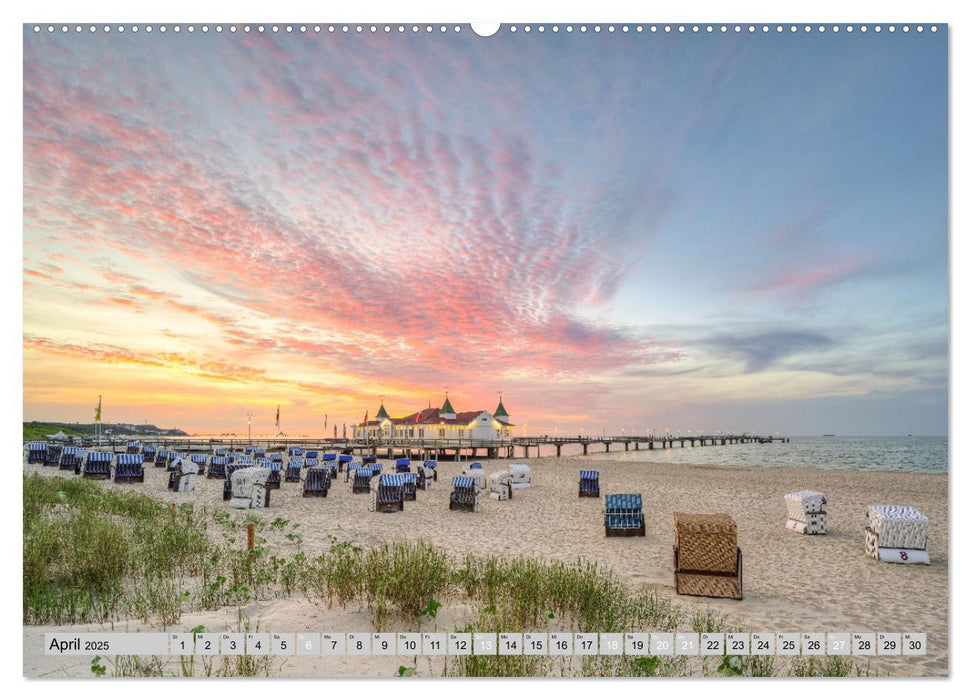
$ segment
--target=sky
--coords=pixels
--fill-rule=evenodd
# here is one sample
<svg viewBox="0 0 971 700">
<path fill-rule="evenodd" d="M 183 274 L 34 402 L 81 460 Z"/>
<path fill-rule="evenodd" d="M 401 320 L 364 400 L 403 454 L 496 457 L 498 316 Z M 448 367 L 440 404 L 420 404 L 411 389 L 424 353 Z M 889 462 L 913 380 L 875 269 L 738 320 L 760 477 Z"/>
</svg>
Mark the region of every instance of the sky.
<svg viewBox="0 0 971 700">
<path fill-rule="evenodd" d="M 101 394 L 105 421 L 148 422 L 190 431 L 244 434 L 251 413 L 254 434 L 275 434 L 276 406 L 287 434 L 323 434 L 323 426 L 372 418 L 382 398 L 392 416 L 443 403 L 446 387 L 456 410 L 494 409 L 500 391 L 513 423 L 526 433 L 750 432 L 792 434 L 947 434 L 948 409 L 947 33 L 821 34 L 510 33 L 478 38 L 464 25 L 460 33 L 218 33 L 37 33 L 24 27 L 23 419 L 89 422 Z"/>
</svg>

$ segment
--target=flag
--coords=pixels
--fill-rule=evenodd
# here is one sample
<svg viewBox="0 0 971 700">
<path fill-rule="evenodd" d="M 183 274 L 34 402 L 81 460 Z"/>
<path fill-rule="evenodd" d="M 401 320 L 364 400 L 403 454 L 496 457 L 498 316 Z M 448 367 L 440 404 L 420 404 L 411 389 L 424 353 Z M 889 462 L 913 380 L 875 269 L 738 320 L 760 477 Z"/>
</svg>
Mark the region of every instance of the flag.
<svg viewBox="0 0 971 700">
<path fill-rule="evenodd" d="M 419 411 L 416 416 L 415 421 L 416 424 L 420 422 L 422 415 L 421 411 L 420 413 Z"/>
<path fill-rule="evenodd" d="M 276 416 L 276 426 L 279 431 L 280 425 L 280 409 L 279 404 L 277 409 Z"/>
<path fill-rule="evenodd" d="M 326 413 L 325 415 L 325 430 L 326 430 L 328 422 L 328 417 Z"/>
<path fill-rule="evenodd" d="M 95 422 L 101 422 L 102 402 L 102 398 L 99 394 L 99 402 L 95 410 Z"/>
<path fill-rule="evenodd" d="M 366 427 L 368 423 L 369 411 L 366 411 L 364 422 L 365 427 Z"/>
</svg>

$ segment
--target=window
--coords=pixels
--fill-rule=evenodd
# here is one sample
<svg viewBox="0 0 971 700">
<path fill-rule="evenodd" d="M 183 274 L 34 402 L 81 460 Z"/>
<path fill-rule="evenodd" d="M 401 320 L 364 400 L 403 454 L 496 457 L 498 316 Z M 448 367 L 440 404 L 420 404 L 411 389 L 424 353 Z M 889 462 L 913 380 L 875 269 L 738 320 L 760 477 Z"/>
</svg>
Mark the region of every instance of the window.
<svg viewBox="0 0 971 700">
<path fill-rule="evenodd" d="M 439 431 L 439 437 L 445 438 L 445 432 L 446 432 L 444 428 L 440 428 Z"/>
</svg>

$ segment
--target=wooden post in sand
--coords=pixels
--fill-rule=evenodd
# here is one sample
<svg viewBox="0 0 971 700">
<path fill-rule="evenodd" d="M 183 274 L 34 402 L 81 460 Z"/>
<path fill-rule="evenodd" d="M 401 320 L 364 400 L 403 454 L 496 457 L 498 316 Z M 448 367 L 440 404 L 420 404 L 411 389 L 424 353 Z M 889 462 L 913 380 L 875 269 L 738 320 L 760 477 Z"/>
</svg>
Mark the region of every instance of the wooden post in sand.
<svg viewBox="0 0 971 700">
<path fill-rule="evenodd" d="M 255 548 L 255 528 L 253 523 L 249 523 L 247 526 L 247 550 L 252 552 Z"/>
</svg>

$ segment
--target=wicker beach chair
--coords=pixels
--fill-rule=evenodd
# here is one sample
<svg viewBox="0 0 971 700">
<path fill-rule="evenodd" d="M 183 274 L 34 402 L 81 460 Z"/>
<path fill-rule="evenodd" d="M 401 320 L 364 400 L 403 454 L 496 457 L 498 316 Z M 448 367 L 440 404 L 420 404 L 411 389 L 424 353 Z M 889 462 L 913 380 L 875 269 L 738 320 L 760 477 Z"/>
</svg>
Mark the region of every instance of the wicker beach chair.
<svg viewBox="0 0 971 700">
<path fill-rule="evenodd" d="M 742 573 L 742 554 L 737 542 L 737 526 L 732 517 L 726 514 L 696 514 L 674 513 L 675 538 L 674 555 L 675 584 L 677 593 L 683 595 L 737 599 L 741 600 L 743 596 Z"/>
<path fill-rule="evenodd" d="M 205 474 L 209 460 L 209 456 L 207 454 L 197 453 L 189 454 L 189 460 L 199 466 L 198 474 Z"/>
<path fill-rule="evenodd" d="M 301 471 L 304 465 L 304 459 L 300 456 L 294 456 L 289 459 L 284 476 L 285 483 L 299 483 L 301 478 Z"/>
<path fill-rule="evenodd" d="M 72 470 L 77 473 L 82 462 L 85 451 L 83 447 L 73 446 L 65 446 L 62 451 L 59 466 L 59 470 Z"/>
<path fill-rule="evenodd" d="M 267 450 L 264 448 L 255 447 L 253 450 L 252 455 L 255 459 L 263 458 L 266 457 Z"/>
<path fill-rule="evenodd" d="M 626 536 L 645 536 L 646 531 L 643 511 L 641 494 L 609 494 L 604 496 L 604 515 L 605 537 Z"/>
<path fill-rule="evenodd" d="M 177 492 L 190 492 L 194 491 L 195 481 L 199 472 L 199 467 L 198 463 L 188 460 L 177 459 L 173 461 L 173 470 L 169 472 L 169 476 L 167 489 Z"/>
<path fill-rule="evenodd" d="M 513 474 L 513 488 L 518 489 L 530 488 L 531 484 L 531 471 L 529 466 L 525 464 L 509 464 L 508 470 Z"/>
<path fill-rule="evenodd" d="M 402 474 L 383 474 L 371 479 L 370 489 L 372 500 L 370 509 L 376 512 L 391 512 L 404 511 L 404 482 Z"/>
<path fill-rule="evenodd" d="M 826 535 L 826 513 L 822 508 L 827 499 L 821 493 L 807 490 L 802 490 L 785 495 L 784 499 L 786 508 L 787 516 L 786 528 L 801 534 L 816 535 Z"/>
<path fill-rule="evenodd" d="M 373 455 L 368 456 L 364 456 L 361 461 L 364 466 L 371 464 L 377 463 L 377 457 Z"/>
<path fill-rule="evenodd" d="M 878 561 L 892 563 L 930 565 L 929 557 L 926 551 L 929 525 L 929 519 L 911 506 L 885 505 L 869 506 L 866 512 L 867 521 L 865 543 L 865 553 Z"/>
<path fill-rule="evenodd" d="M 352 474 L 352 493 L 357 494 L 370 492 L 370 482 L 374 475 L 371 468 L 360 467 L 355 469 L 348 469 L 348 474 Z"/>
<path fill-rule="evenodd" d="M 231 457 L 227 455 L 216 455 L 211 458 L 207 475 L 207 479 L 225 479 L 227 467 L 230 463 Z"/>
<path fill-rule="evenodd" d="M 47 443 L 45 442 L 33 441 L 35 442 L 28 442 L 26 446 L 27 454 L 27 463 L 32 464 L 36 463 L 43 464 L 45 460 L 47 451 Z"/>
<path fill-rule="evenodd" d="M 475 461 L 477 462 L 472 462 L 468 465 L 467 469 L 483 469 L 483 465 L 479 462 Z"/>
<path fill-rule="evenodd" d="M 318 468 L 318 459 L 315 457 L 304 457 L 303 469 Z"/>
<path fill-rule="evenodd" d="M 231 478 L 232 486 L 232 496 L 229 502 L 231 507 L 247 509 L 268 507 L 270 503 L 270 490 L 267 485 L 272 471 L 266 468 L 254 467 L 234 470 Z"/>
<path fill-rule="evenodd" d="M 316 460 L 319 458 L 319 450 L 307 450 L 304 455 L 305 461 L 305 467 L 306 465 L 306 461 L 311 459 Z"/>
<path fill-rule="evenodd" d="M 337 453 L 323 453 L 320 458 L 323 461 L 335 461 L 336 463 L 338 457 Z"/>
<path fill-rule="evenodd" d="M 129 441 L 126 446 L 126 454 L 141 454 L 142 448 L 140 441 Z"/>
<path fill-rule="evenodd" d="M 49 444 L 46 449 L 43 464 L 45 466 L 59 466 L 61 456 L 63 449 L 62 445 Z"/>
<path fill-rule="evenodd" d="M 507 469 L 490 475 L 489 480 L 489 485 L 490 497 L 496 500 L 503 501 L 513 498 L 512 475 Z"/>
<path fill-rule="evenodd" d="M 425 460 L 422 466 L 418 470 L 418 489 L 425 490 L 431 490 L 435 481 L 437 481 L 437 461 L 433 460 Z"/>
<path fill-rule="evenodd" d="M 600 497 L 599 472 L 590 470 L 581 470 L 579 478 L 579 489 L 578 493 L 579 497 Z"/>
<path fill-rule="evenodd" d="M 305 470 L 302 491 L 302 497 L 326 497 L 330 488 L 331 480 L 330 469 L 313 467 Z"/>
<path fill-rule="evenodd" d="M 287 451 L 287 457 L 302 457 L 304 454 L 304 449 L 300 447 L 290 446 Z"/>
<path fill-rule="evenodd" d="M 143 465 L 149 463 L 154 463 L 158 450 L 157 446 L 153 444 L 146 444 L 142 446 L 143 461 Z"/>
<path fill-rule="evenodd" d="M 82 474 L 83 478 L 102 479 L 111 479 L 111 466 L 114 455 L 110 452 L 87 452 Z"/>
<path fill-rule="evenodd" d="M 125 483 L 144 482 L 143 455 L 139 453 L 126 453 L 117 455 L 114 479 L 114 483 Z"/>
<path fill-rule="evenodd" d="M 450 495 L 449 506 L 449 510 L 455 510 L 473 512 L 478 512 L 480 508 L 480 494 L 476 486 L 476 481 L 473 477 L 465 476 L 457 476 L 453 477 L 452 484 L 453 489 Z"/>
<path fill-rule="evenodd" d="M 404 501 L 417 501 L 417 474 L 411 472 L 399 473 L 399 475 L 402 479 L 404 491 Z"/>
<path fill-rule="evenodd" d="M 170 451 L 165 449 L 158 449 L 156 453 L 154 460 L 154 466 L 157 468 L 167 468 L 169 460 Z"/>
<path fill-rule="evenodd" d="M 349 454 L 342 454 L 337 457 L 338 467 L 338 471 L 343 471 L 348 468 L 349 464 L 354 461 L 353 456 Z"/>
<path fill-rule="evenodd" d="M 281 484 L 283 470 L 282 455 L 278 455 L 281 459 L 276 459 L 272 457 L 269 460 L 268 466 L 270 470 L 270 474 L 266 482 L 265 487 L 270 490 L 279 489 Z"/>
<path fill-rule="evenodd" d="M 410 465 L 411 463 L 410 459 L 405 458 L 403 459 L 397 459 L 395 463 L 395 473 L 407 473 L 411 471 Z"/>
<path fill-rule="evenodd" d="M 329 472 L 332 480 L 337 479 L 338 469 L 338 464 L 336 460 L 322 460 L 321 467 L 327 469 Z M 347 475 L 344 481 L 347 481 Z"/>
</svg>

